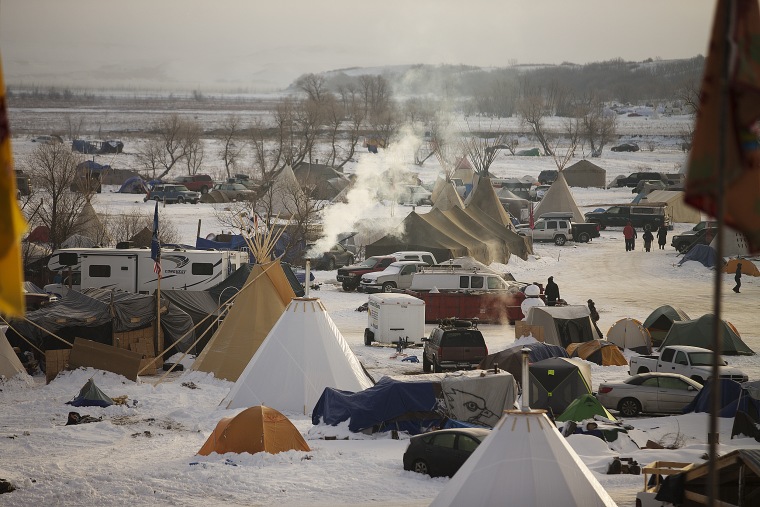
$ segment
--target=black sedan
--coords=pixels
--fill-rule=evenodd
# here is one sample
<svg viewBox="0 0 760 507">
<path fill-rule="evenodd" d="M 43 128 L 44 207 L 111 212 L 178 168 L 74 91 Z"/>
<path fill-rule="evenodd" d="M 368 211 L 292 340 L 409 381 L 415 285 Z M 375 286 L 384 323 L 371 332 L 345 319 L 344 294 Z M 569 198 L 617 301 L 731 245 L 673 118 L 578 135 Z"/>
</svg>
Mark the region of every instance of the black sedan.
<svg viewBox="0 0 760 507">
<path fill-rule="evenodd" d="M 403 456 L 404 469 L 432 476 L 453 476 L 482 441 L 490 434 L 491 430 L 483 428 L 461 428 L 434 431 L 412 437 L 408 447 Z"/>
</svg>

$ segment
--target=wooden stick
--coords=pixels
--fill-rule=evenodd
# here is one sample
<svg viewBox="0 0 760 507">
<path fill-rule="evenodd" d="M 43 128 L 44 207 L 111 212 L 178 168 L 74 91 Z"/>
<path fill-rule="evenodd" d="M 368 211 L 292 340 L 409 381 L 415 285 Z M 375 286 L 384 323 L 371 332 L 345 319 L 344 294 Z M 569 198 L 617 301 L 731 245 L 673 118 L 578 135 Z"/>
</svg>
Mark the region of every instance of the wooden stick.
<svg viewBox="0 0 760 507">
<path fill-rule="evenodd" d="M 41 350 L 32 343 L 14 328 L 6 319 L 1 316 L 0 315 L 0 319 L 24 341 L 37 351 L 44 356 L 45 352 Z"/>
</svg>

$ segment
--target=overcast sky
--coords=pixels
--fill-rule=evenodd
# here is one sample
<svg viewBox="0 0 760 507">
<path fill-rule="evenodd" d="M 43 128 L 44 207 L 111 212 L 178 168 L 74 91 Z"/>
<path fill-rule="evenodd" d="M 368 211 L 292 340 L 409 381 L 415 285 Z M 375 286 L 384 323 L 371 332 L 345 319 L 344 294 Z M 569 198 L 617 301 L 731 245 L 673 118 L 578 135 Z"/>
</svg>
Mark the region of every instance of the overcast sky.
<svg viewBox="0 0 760 507">
<path fill-rule="evenodd" d="M 219 0 L 0 0 L 0 50 L 7 84 L 67 85 L 94 88 L 106 86 L 157 87 L 164 89 L 269 89 L 285 87 L 300 74 L 352 67 L 412 64 L 465 64 L 481 66 L 506 66 L 512 63 L 586 63 L 619 57 L 629 60 L 688 58 L 705 53 L 716 0 Z"/>
</svg>

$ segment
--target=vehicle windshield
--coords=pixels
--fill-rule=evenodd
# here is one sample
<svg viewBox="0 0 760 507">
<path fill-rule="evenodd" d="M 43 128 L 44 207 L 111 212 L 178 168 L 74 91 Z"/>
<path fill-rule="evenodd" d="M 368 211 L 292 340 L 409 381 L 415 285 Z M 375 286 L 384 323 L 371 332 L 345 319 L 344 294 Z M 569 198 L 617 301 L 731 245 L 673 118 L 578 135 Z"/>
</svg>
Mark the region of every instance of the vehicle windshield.
<svg viewBox="0 0 760 507">
<path fill-rule="evenodd" d="M 383 274 L 396 274 L 400 272 L 402 267 L 403 266 L 397 265 L 390 265 L 383 270 Z"/>
<path fill-rule="evenodd" d="M 690 361 L 692 366 L 711 366 L 713 359 L 713 352 L 693 352 L 688 354 Z M 719 364 L 727 365 L 725 361 L 719 361 Z"/>
<path fill-rule="evenodd" d="M 376 266 L 379 262 L 379 258 L 375 257 L 371 257 L 367 259 L 366 259 L 359 264 L 359 266 L 363 267 L 372 268 Z"/>
</svg>

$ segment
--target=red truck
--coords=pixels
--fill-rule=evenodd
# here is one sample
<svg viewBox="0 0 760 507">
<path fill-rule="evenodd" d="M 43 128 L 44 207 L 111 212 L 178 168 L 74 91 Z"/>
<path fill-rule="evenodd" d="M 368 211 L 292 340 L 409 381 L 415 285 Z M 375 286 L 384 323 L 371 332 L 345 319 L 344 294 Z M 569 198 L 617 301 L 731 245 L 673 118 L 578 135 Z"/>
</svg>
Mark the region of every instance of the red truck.
<svg viewBox="0 0 760 507">
<path fill-rule="evenodd" d="M 349 292 L 354 290 L 359 286 L 362 275 L 372 272 L 382 271 L 389 265 L 397 260 L 395 256 L 372 256 L 360 263 L 351 265 L 338 269 L 337 274 L 337 280 L 342 283 L 343 290 Z"/>
</svg>

